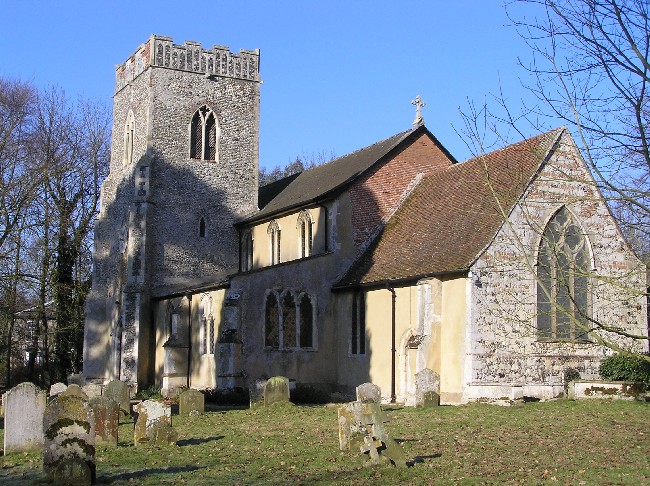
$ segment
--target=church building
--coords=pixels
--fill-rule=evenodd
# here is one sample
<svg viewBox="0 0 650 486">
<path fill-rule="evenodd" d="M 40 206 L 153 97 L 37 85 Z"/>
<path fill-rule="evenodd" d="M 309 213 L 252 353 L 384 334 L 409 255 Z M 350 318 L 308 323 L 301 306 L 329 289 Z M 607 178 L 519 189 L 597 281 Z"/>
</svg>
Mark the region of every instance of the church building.
<svg viewBox="0 0 650 486">
<path fill-rule="evenodd" d="M 260 79 L 258 50 L 233 53 L 221 45 L 206 49 L 193 41 L 176 46 L 169 37 L 152 35 L 116 72 L 111 170 L 102 187 L 101 208 L 96 221 L 92 291 L 88 295 L 84 350 L 84 375 L 101 383 L 116 378 L 141 386 L 156 385 L 168 393 L 180 387 L 207 389 L 246 388 L 258 380 L 281 374 L 301 385 L 346 393 L 367 381 L 380 386 L 384 400 L 412 405 L 417 402 L 419 376 L 424 370 L 439 375 L 441 403 L 455 404 L 482 399 L 530 397 L 551 398 L 562 394 L 567 371 L 578 372 L 583 379 L 597 378 L 599 363 L 615 349 L 647 350 L 647 342 L 630 336 L 648 336 L 645 268 L 625 241 L 569 131 L 563 127 L 459 163 L 424 125 L 416 98 L 417 115 L 412 128 L 332 161 L 258 188 Z"/>
</svg>

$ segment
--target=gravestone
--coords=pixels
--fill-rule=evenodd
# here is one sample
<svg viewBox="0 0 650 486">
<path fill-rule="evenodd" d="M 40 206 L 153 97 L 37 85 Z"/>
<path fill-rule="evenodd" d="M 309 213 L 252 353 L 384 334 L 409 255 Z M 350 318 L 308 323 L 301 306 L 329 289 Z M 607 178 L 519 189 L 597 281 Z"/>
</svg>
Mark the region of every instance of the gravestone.
<svg viewBox="0 0 650 486">
<path fill-rule="evenodd" d="M 249 385 L 249 390 L 250 408 L 256 408 L 264 405 L 264 389 L 266 384 L 266 380 L 257 380 Z"/>
<path fill-rule="evenodd" d="M 371 383 L 364 383 L 356 387 L 356 393 L 357 401 L 364 403 L 381 403 L 381 391 L 380 387 Z"/>
<path fill-rule="evenodd" d="M 96 445 L 118 446 L 118 430 L 120 409 L 118 404 L 113 399 L 106 397 L 92 397 L 89 402 L 94 413 L 95 421 Z"/>
<path fill-rule="evenodd" d="M 43 445 L 43 417 L 46 405 L 46 392 L 29 383 L 21 383 L 4 394 L 3 398 L 4 412 L 4 455 L 19 452 L 35 450 L 40 450 Z"/>
<path fill-rule="evenodd" d="M 59 382 L 52 385 L 51 385 L 49 394 L 49 398 L 52 399 L 67 389 L 67 385 L 63 383 Z"/>
<path fill-rule="evenodd" d="M 290 401 L 289 380 L 285 377 L 278 376 L 268 379 L 264 388 L 264 405 L 269 406 L 276 403 L 289 403 Z"/>
<path fill-rule="evenodd" d="M 177 433 L 173 430 L 171 420 L 171 408 L 163 403 L 152 400 L 145 400 L 133 408 L 138 415 L 135 425 L 134 434 L 135 445 L 149 443 L 157 445 L 165 445 L 175 443 L 178 438 Z"/>
<path fill-rule="evenodd" d="M 103 391 L 103 396 L 113 399 L 119 406 L 121 411 L 128 415 L 130 414 L 130 403 L 129 386 L 125 383 L 119 380 L 111 380 L 105 387 Z"/>
<path fill-rule="evenodd" d="M 439 405 L 440 397 L 439 398 L 440 388 L 440 376 L 432 370 L 427 368 L 426 368 L 415 374 L 416 400 L 415 405 L 419 407 L 429 407 Z"/>
<path fill-rule="evenodd" d="M 43 449 L 43 468 L 44 472 L 52 482 L 59 481 L 54 484 L 85 484 L 91 484 L 95 482 L 96 473 L 95 452 L 95 423 L 93 410 L 89 403 L 78 396 L 61 394 L 48 404 L 43 419 L 44 442 Z"/>
<path fill-rule="evenodd" d="M 83 373 L 76 373 L 78 374 L 74 374 L 68 375 L 67 379 L 68 385 L 70 385 L 74 384 L 80 386 L 78 387 L 82 387 L 86 385 L 86 379 Z"/>
<path fill-rule="evenodd" d="M 82 399 L 88 401 L 88 396 L 79 385 L 72 384 L 65 388 L 67 389 L 58 395 L 61 396 L 74 396 Z"/>
<path fill-rule="evenodd" d="M 102 395 L 102 386 L 98 384 L 94 383 L 88 383 L 82 387 L 82 389 L 89 399 L 95 397 L 103 396 Z"/>
<path fill-rule="evenodd" d="M 356 401 L 346 404 L 338 409 L 339 443 L 341 450 L 357 449 L 361 452 L 369 455 L 368 464 L 372 465 L 387 461 L 398 467 L 406 467 L 406 459 L 400 446 L 389 435 L 384 424 L 389 421 L 387 414 L 381 409 L 381 405 L 377 403 Z"/>
<path fill-rule="evenodd" d="M 179 395 L 179 415 L 186 415 L 203 414 L 205 411 L 205 398 L 204 394 L 197 390 L 189 389 Z"/>
</svg>

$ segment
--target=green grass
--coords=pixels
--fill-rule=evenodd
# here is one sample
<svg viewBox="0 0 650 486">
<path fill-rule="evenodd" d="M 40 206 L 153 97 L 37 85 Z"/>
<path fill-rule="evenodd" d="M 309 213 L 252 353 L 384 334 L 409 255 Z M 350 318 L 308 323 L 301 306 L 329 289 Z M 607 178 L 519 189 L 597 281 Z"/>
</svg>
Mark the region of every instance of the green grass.
<svg viewBox="0 0 650 486">
<path fill-rule="evenodd" d="M 173 417 L 174 426 L 179 433 L 179 445 L 167 447 L 132 446 L 133 423 L 125 423 L 120 426 L 119 448 L 100 448 L 97 452 L 97 484 L 181 485 L 186 484 L 458 484 L 650 484 L 650 404 L 640 402 L 559 400 L 507 408 L 483 404 L 425 409 L 387 407 L 392 420 L 387 424 L 389 433 L 400 441 L 406 455 L 415 464 L 404 470 L 385 465 L 366 467 L 360 453 L 338 451 L 337 407 L 273 407 L 266 409 L 211 412 L 199 417 Z M 0 484 L 30 485 L 43 482 L 40 453 L 13 455 L 1 458 Z"/>
</svg>

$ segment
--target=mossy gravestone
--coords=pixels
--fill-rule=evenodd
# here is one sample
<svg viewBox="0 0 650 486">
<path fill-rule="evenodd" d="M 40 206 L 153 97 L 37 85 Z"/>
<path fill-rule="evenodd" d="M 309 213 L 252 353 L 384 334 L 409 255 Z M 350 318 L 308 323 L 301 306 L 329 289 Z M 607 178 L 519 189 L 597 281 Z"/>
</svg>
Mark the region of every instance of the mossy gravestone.
<svg viewBox="0 0 650 486">
<path fill-rule="evenodd" d="M 41 450 L 43 443 L 43 417 L 46 405 L 46 392 L 29 383 L 21 383 L 4 394 L 4 455 L 13 453 L 34 450 Z"/>
<path fill-rule="evenodd" d="M 93 397 L 89 402 L 93 410 L 95 418 L 96 445 L 117 446 L 118 442 L 118 430 L 120 409 L 118 404 L 113 399 L 106 397 Z"/>
<path fill-rule="evenodd" d="M 111 380 L 106 386 L 103 391 L 103 396 L 113 399 L 119 406 L 123 413 L 129 415 L 131 411 L 130 408 L 130 401 L 129 388 L 127 384 L 119 380 Z"/>
<path fill-rule="evenodd" d="M 142 444 L 165 445 L 175 444 L 178 439 L 178 433 L 173 430 L 171 420 L 171 408 L 163 403 L 151 400 L 145 400 L 133 408 L 138 415 L 135 425 L 134 434 L 134 441 L 136 445 Z"/>
<path fill-rule="evenodd" d="M 66 389 L 66 390 L 60 393 L 59 396 L 75 396 L 84 400 L 88 401 L 88 396 L 79 385 L 71 384 Z"/>
<path fill-rule="evenodd" d="M 205 399 L 204 394 L 196 390 L 188 389 L 179 396 L 179 415 L 188 415 L 203 414 L 205 411 Z"/>
<path fill-rule="evenodd" d="M 95 482 L 96 475 L 95 452 L 95 423 L 93 410 L 88 401 L 72 395 L 60 395 L 48 404 L 43 419 L 44 442 L 43 449 L 43 468 L 50 481 L 56 484 L 91 484 Z"/>
<path fill-rule="evenodd" d="M 269 379 L 266 383 L 264 389 L 264 405 L 267 406 L 272 405 L 277 403 L 282 404 L 286 404 L 290 403 L 289 381 L 287 377 L 277 376 Z"/>
</svg>

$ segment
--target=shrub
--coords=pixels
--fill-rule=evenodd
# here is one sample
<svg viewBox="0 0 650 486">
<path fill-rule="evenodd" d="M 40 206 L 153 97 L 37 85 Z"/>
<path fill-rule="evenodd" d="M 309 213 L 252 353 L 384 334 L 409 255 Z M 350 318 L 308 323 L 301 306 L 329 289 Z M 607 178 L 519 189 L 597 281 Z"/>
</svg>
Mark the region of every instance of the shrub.
<svg viewBox="0 0 650 486">
<path fill-rule="evenodd" d="M 641 355 L 630 355 L 616 354 L 605 359 L 600 365 L 599 372 L 603 379 L 618 381 L 631 381 L 644 383 L 650 387 L 650 362 Z"/>
<path fill-rule="evenodd" d="M 136 398 L 144 400 L 163 400 L 160 387 L 154 386 L 156 385 L 152 385 L 146 388 L 138 390 L 136 394 Z"/>
</svg>

